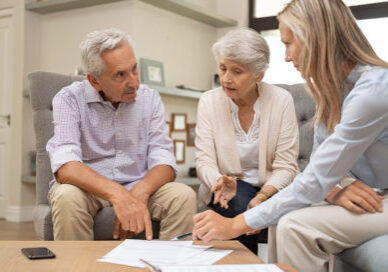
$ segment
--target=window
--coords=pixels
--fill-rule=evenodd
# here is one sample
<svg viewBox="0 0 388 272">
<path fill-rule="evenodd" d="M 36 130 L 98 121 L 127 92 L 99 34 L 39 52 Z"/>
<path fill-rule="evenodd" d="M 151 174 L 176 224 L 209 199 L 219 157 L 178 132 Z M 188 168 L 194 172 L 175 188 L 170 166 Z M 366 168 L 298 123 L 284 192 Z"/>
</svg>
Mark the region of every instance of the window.
<svg viewBox="0 0 388 272">
<path fill-rule="evenodd" d="M 259 31 L 266 40 L 269 45 L 271 52 L 270 66 L 265 75 L 264 80 L 266 82 L 274 84 L 279 83 L 292 84 L 305 82 L 298 71 L 293 67 L 292 63 L 285 63 L 285 48 L 280 39 L 280 34 L 277 28 L 277 21 L 273 15 L 272 17 L 260 18 L 261 19 L 266 19 L 263 22 L 265 27 L 259 30 L 255 24 L 249 26 Z M 352 10 L 356 15 L 356 17 L 362 17 L 357 22 L 379 57 L 388 62 L 388 50 L 385 49 L 388 47 L 388 36 L 383 34 L 385 29 L 388 24 L 388 17 L 382 17 L 380 12 L 381 10 L 385 11 L 384 16 L 387 16 L 388 12 L 388 1 L 374 0 L 351 0 L 350 2 L 360 5 L 365 3 L 374 1 L 375 4 L 371 4 L 360 6 L 353 6 Z M 279 11 L 285 2 L 289 2 L 290 1 L 278 0 L 270 3 L 276 3 L 280 6 Z M 250 0 L 250 7 L 252 13 L 253 5 L 254 0 Z M 272 21 L 267 18 L 271 18 L 275 21 Z M 344 2 L 348 4 L 349 0 Z M 250 18 L 250 24 L 251 22 L 253 18 Z M 385 2 L 383 3 L 376 3 L 378 2 Z"/>
</svg>

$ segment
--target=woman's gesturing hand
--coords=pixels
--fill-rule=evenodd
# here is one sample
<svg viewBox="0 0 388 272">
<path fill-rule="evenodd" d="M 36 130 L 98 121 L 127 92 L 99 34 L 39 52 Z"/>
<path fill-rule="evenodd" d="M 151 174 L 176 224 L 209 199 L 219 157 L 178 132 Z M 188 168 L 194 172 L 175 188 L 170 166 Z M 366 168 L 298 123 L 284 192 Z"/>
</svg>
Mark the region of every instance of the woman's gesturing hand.
<svg viewBox="0 0 388 272">
<path fill-rule="evenodd" d="M 215 193 L 214 194 L 214 199 L 213 204 L 215 204 L 220 203 L 221 207 L 227 209 L 229 208 L 228 203 L 236 194 L 237 188 L 237 183 L 236 178 L 224 175 L 218 179 L 216 184 L 211 188 L 211 192 Z"/>
</svg>

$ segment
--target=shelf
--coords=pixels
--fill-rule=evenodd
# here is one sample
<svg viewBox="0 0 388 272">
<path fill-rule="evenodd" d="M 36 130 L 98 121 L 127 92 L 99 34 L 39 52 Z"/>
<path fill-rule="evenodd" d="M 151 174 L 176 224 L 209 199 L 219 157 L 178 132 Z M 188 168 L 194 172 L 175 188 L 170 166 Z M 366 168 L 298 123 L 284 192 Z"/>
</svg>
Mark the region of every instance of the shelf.
<svg viewBox="0 0 388 272">
<path fill-rule="evenodd" d="M 114 2 L 122 1 L 124 0 L 45 0 L 43 1 L 26 3 L 25 9 L 30 11 L 35 12 L 42 14 L 46 14 L 74 9 L 86 7 L 103 4 L 106 4 Z"/>
<path fill-rule="evenodd" d="M 36 176 L 27 175 L 23 175 L 22 178 L 22 182 L 25 183 L 34 183 L 35 185 L 36 181 Z"/>
<path fill-rule="evenodd" d="M 184 0 L 139 0 L 141 1 L 173 12 L 192 19 L 217 27 L 226 27 L 237 26 L 237 21 L 222 15 L 218 14 L 194 4 L 191 3 Z"/>
<path fill-rule="evenodd" d="M 176 180 L 174 181 L 178 182 L 183 183 L 190 186 L 191 185 L 200 185 L 200 180 L 198 178 L 194 177 L 186 177 L 182 178 L 176 178 Z"/>
<path fill-rule="evenodd" d="M 188 98 L 193 99 L 199 99 L 203 92 L 174 88 L 157 86 L 155 85 L 148 85 L 149 88 L 156 90 L 162 95 L 167 95 L 171 96 Z"/>
<path fill-rule="evenodd" d="M 224 27 L 237 26 L 237 21 L 222 15 L 218 14 L 194 4 L 191 3 L 184 0 L 139 0 L 141 1 L 173 12 L 192 19 L 217 27 Z M 25 9 L 34 12 L 42 14 L 46 14 L 74 9 L 115 2 L 124 1 L 122 0 L 46 0 L 42 1 L 38 1 L 30 2 L 25 4 Z"/>
</svg>

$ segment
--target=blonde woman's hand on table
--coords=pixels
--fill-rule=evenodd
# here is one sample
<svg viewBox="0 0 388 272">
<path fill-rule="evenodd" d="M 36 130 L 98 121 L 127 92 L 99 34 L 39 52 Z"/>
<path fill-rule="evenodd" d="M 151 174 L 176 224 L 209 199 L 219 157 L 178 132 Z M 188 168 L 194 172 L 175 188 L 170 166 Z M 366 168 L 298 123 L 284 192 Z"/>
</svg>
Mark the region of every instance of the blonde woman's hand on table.
<svg viewBox="0 0 388 272">
<path fill-rule="evenodd" d="M 228 209 L 229 208 L 228 203 L 233 197 L 235 197 L 237 190 L 237 182 L 235 177 L 231 177 L 226 175 L 224 175 L 218 179 L 216 185 L 215 183 L 211 189 L 211 192 L 214 193 L 214 199 L 213 204 L 221 203 L 220 204 L 220 206 L 226 209 Z"/>
<path fill-rule="evenodd" d="M 207 210 L 207 211 L 197 214 L 194 217 L 193 240 L 197 240 L 200 239 L 206 242 L 213 240 L 227 240 L 235 238 L 249 231 L 253 231 L 246 223 L 243 214 L 241 214 L 233 218 L 224 217 L 212 210 Z"/>
</svg>

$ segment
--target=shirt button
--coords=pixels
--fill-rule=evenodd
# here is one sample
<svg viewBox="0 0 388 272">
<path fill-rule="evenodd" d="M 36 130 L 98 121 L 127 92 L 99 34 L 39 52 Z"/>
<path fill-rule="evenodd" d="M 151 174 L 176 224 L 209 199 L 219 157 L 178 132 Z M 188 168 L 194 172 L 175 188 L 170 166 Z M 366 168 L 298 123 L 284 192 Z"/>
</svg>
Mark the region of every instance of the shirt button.
<svg viewBox="0 0 388 272">
<path fill-rule="evenodd" d="M 122 150 L 118 150 L 118 154 L 122 154 L 123 153 Z"/>
<path fill-rule="evenodd" d="M 123 133 L 119 132 L 116 134 L 120 137 L 123 135 L 121 134 Z"/>
<path fill-rule="evenodd" d="M 119 115 L 118 114 L 118 111 L 115 111 L 115 116 Z"/>
<path fill-rule="evenodd" d="M 118 173 L 119 171 L 119 169 L 117 168 L 115 168 L 115 172 Z"/>
</svg>

